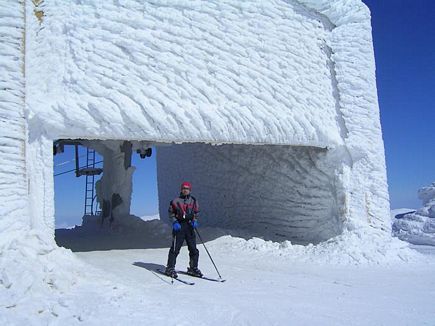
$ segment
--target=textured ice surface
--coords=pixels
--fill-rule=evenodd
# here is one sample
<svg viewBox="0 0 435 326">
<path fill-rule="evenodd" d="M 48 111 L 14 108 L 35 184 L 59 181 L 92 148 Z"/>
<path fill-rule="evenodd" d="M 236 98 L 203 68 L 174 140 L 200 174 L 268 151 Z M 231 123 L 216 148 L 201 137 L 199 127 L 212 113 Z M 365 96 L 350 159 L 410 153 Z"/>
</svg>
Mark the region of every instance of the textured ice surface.
<svg viewBox="0 0 435 326">
<path fill-rule="evenodd" d="M 2 62 L 10 86 L 2 99 L 5 108 L 4 121 L 19 121 L 22 133 L 14 139 L 13 128 L 9 130 L 2 159 L 15 150 L 18 165 L 10 166 L 4 180 L 17 180 L 23 193 L 15 196 L 22 206 L 28 205 L 30 218 L 9 218 L 3 223 L 23 223 L 53 234 L 53 193 L 51 140 L 59 138 L 123 139 L 181 143 L 195 142 L 184 148 L 201 157 L 187 166 L 173 178 L 193 178 L 196 184 L 209 184 L 212 179 L 230 179 L 241 191 L 227 190 L 222 183 L 222 194 L 231 193 L 232 206 L 217 212 L 210 186 L 200 191 L 208 222 L 251 228 L 253 233 L 271 237 L 283 235 L 299 241 L 321 241 L 346 230 L 371 227 L 389 232 L 389 207 L 383 147 L 377 101 L 369 10 L 359 0 L 313 1 L 149 1 L 48 1 L 27 4 L 25 70 L 23 70 L 23 44 L 17 41 L 24 31 L 9 26 L 24 27 L 23 3 L 18 2 L 4 9 L 5 57 L 14 59 Z M 168 175 L 185 163 L 179 151 L 162 147 L 163 158 L 159 160 L 159 192 L 163 213 L 173 187 Z M 211 148 L 199 143 L 282 144 L 302 147 L 247 148 L 240 146 Z M 269 193 L 259 199 L 252 185 L 256 179 Z M 18 203 L 4 202 L 4 212 L 18 212 Z M 14 194 L 17 190 L 5 181 L 4 190 Z M 275 199 L 283 202 L 282 206 L 269 204 Z M 42 11 L 43 15 L 35 16 L 35 11 Z"/>
<path fill-rule="evenodd" d="M 275 240 L 290 240 L 298 243 L 319 242 L 330 238 L 342 232 L 342 224 L 336 200 L 334 166 L 325 165 L 327 150 L 310 147 L 300 147 L 269 145 L 227 145 L 213 146 L 206 144 L 183 144 L 157 148 L 158 173 L 160 208 L 165 222 L 169 200 L 176 195 L 182 180 L 190 180 L 193 185 L 193 195 L 197 194 L 201 209 L 201 224 L 248 231 L 253 235 Z"/>
<path fill-rule="evenodd" d="M 434 218 L 435 218 L 435 182 L 429 186 L 419 189 L 418 194 L 419 199 L 421 199 L 423 203 L 423 207 L 417 211 L 418 214 L 429 217 Z"/>
<path fill-rule="evenodd" d="M 210 1 L 60 1 L 50 0 L 38 5 L 45 12 L 41 21 L 35 18 L 29 5 L 26 66 L 26 99 L 30 144 L 39 142 L 39 137 L 144 140 L 148 141 L 291 145 L 328 148 L 327 159 L 318 161 L 328 166 L 330 210 L 322 219 L 336 211 L 335 219 L 343 220 L 346 227 L 351 229 L 369 225 L 388 231 L 389 201 L 386 180 L 384 151 L 379 119 L 369 10 L 361 1 L 284 1 L 280 0 Z M 165 157 L 175 163 L 176 157 L 169 154 Z M 336 230 L 341 229 L 340 223 L 331 222 Z M 334 234 L 328 225 L 324 234 Z"/>
<path fill-rule="evenodd" d="M 403 240 L 408 241 L 414 244 L 422 244 L 435 245 L 435 183 L 432 183 L 430 186 L 424 187 L 418 191 L 418 195 L 423 203 L 423 207 L 412 213 L 407 214 L 400 218 L 393 219 L 393 227 L 392 225 L 393 234 Z"/>
<path fill-rule="evenodd" d="M 9 139 L 20 142 L 18 147 L 5 141 L 4 159 L 15 149 L 18 163 L 26 166 L 12 166 L 6 177 L 17 181 L 28 194 L 30 225 L 53 233 L 53 192 L 51 142 L 55 138 L 132 139 L 155 141 L 301 145 L 306 148 L 275 148 L 276 152 L 270 155 L 270 149 L 261 148 L 238 153 L 242 171 L 234 182 L 247 186 L 260 177 L 266 189 L 283 189 L 258 200 L 247 217 L 232 218 L 244 211 L 245 198 L 239 199 L 233 207 L 220 216 L 223 224 L 251 221 L 252 232 L 276 233 L 276 229 L 265 231 L 265 227 L 273 224 L 296 238 L 315 241 L 328 238 L 345 228 L 350 230 L 369 226 L 389 232 L 389 209 L 384 156 L 377 102 L 369 10 L 359 1 L 171 1 L 47 1 L 27 4 L 25 70 L 23 70 L 23 44 L 17 41 L 23 30 L 5 27 L 6 57 L 14 59 L 3 63 L 9 85 L 1 103 L 26 104 L 22 106 L 5 106 L 4 121 L 19 121 L 22 133 L 15 139 L 12 127 L 8 132 Z M 195 165 L 198 180 L 205 182 L 208 173 L 214 178 L 238 163 L 235 159 L 221 156 L 222 164 L 208 172 L 214 152 L 204 150 L 204 157 L 183 170 L 185 177 L 193 175 Z M 23 4 L 18 2 L 3 11 L 5 26 L 17 24 L 23 28 Z M 274 205 L 269 221 L 261 227 L 266 215 L 259 207 L 266 207 L 270 198 L 283 199 L 286 206 L 281 213 Z M 164 164 L 174 164 L 181 159 L 176 151 L 166 152 Z M 17 212 L 17 204 L 3 203 L 5 212 Z M 256 160 L 252 167 L 265 173 L 250 173 L 246 159 Z M 206 207 L 213 204 L 208 188 L 203 191 Z M 159 192 L 168 192 L 166 181 L 161 173 Z M 24 217 L 20 219 L 8 218 L 5 223 L 27 223 Z M 245 189 L 246 199 L 254 194 L 253 190 Z M 16 200 L 26 205 L 25 193 Z M 303 166 L 307 171 L 292 170 L 293 166 Z M 15 192 L 6 181 L 5 192 Z M 43 15 L 35 16 L 35 11 L 42 11 Z"/>
<path fill-rule="evenodd" d="M 26 200 L 27 188 L 24 148 L 24 143 L 26 138 L 24 112 L 24 89 L 22 44 L 20 40 L 24 30 L 24 10 L 19 3 L 3 1 L 0 16 L 0 144 L 0 232 L 5 232 L 11 227 L 17 231 L 23 227 L 29 228 L 29 219 Z M 0 237 L 0 242 L 4 237 Z"/>
<path fill-rule="evenodd" d="M 39 28 L 29 44 L 28 68 L 32 73 L 27 80 L 30 85 L 29 96 L 31 127 L 39 128 L 42 124 L 46 133 L 55 138 L 60 136 L 123 139 L 171 140 L 258 143 L 278 143 L 326 146 L 343 143 L 340 135 L 345 127 L 338 109 L 338 97 L 330 47 L 332 24 L 323 16 L 311 11 L 294 1 L 128 1 L 52 1 L 44 1 L 44 28 Z"/>
</svg>

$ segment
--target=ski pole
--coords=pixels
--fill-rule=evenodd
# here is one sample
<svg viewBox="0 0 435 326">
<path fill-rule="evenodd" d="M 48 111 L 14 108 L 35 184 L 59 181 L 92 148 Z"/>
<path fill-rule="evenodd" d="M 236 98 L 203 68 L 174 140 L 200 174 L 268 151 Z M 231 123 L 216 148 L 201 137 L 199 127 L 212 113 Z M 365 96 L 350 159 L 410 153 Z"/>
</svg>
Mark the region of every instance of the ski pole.
<svg viewBox="0 0 435 326">
<path fill-rule="evenodd" d="M 222 278 L 212 258 L 208 250 L 205 245 L 205 244 L 200 235 L 196 227 L 195 230 L 206 251 L 214 266 L 218 274 L 220 279 L 222 279 Z"/>
<path fill-rule="evenodd" d="M 176 237 L 174 233 L 173 236 L 173 242 L 172 240 L 173 244 L 172 248 L 173 250 L 174 255 L 175 253 L 175 249 Z M 172 285 L 174 283 L 173 281 L 172 272 L 171 274 L 171 281 Z"/>
</svg>

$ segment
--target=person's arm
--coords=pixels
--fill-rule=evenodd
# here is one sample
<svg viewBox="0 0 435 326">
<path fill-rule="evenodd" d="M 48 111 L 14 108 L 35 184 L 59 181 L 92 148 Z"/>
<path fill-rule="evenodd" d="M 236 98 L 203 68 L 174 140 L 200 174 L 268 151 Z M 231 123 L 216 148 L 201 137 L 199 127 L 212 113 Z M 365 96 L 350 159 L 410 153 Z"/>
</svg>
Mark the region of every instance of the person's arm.
<svg viewBox="0 0 435 326">
<path fill-rule="evenodd" d="M 173 200 L 170 203 L 168 210 L 168 216 L 171 220 L 172 224 L 172 228 L 174 232 L 178 232 L 181 228 L 181 226 L 177 218 L 176 213 L 177 211 L 174 203 Z"/>
<path fill-rule="evenodd" d="M 174 209 L 174 205 L 173 200 L 171 200 L 169 205 L 168 212 L 168 216 L 172 223 L 176 222 L 177 221 L 176 214 L 176 209 Z"/>
<path fill-rule="evenodd" d="M 198 200 L 195 197 L 194 206 L 194 219 L 198 219 L 199 217 L 199 213 L 200 213 Z"/>
<path fill-rule="evenodd" d="M 193 208 L 193 215 L 190 222 L 193 227 L 194 228 L 198 227 L 199 210 L 199 206 L 198 202 L 196 198 L 192 198 L 194 199 Z"/>
</svg>

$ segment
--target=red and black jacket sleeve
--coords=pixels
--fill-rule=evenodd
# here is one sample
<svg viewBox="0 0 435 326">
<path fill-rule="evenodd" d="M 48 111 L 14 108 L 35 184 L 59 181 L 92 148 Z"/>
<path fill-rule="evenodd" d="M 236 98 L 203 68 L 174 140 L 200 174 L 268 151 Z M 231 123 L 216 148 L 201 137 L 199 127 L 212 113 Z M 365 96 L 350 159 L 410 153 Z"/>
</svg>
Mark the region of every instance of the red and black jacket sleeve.
<svg viewBox="0 0 435 326">
<path fill-rule="evenodd" d="M 177 208 L 174 202 L 174 200 L 171 200 L 169 205 L 168 212 L 168 217 L 172 220 L 170 221 L 175 222 L 177 219 Z"/>
</svg>

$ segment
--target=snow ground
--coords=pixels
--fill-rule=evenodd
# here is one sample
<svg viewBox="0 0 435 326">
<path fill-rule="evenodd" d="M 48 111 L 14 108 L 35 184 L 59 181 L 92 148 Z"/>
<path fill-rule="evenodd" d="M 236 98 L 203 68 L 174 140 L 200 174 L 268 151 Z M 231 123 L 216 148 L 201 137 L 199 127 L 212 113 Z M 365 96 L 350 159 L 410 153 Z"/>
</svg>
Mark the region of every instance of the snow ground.
<svg viewBox="0 0 435 326">
<path fill-rule="evenodd" d="M 222 242 L 235 241 L 224 237 L 207 244 L 223 277 L 228 280 L 223 284 L 194 279 L 196 285 L 190 286 L 178 283 L 170 284 L 169 280 L 151 271 L 165 264 L 167 256 L 167 248 L 155 249 L 117 250 L 76 253 L 80 259 L 106 271 L 108 277 L 154 301 L 153 307 L 137 307 L 139 298 L 122 298 L 127 305 L 120 306 L 119 310 L 129 309 L 132 313 L 127 318 L 134 324 L 141 324 L 145 319 L 151 324 L 180 325 L 364 325 L 433 325 L 435 318 L 435 310 L 433 303 L 435 296 L 435 278 L 433 272 L 435 265 L 407 265 L 391 267 L 332 266 L 290 262 L 286 259 L 279 259 L 264 252 L 229 250 Z M 201 256 L 200 266 L 205 274 L 212 276 L 217 275 L 204 250 L 200 246 Z M 187 247 L 183 247 L 177 266 L 182 270 L 188 265 Z M 435 255 L 435 248 L 429 248 L 431 253 Z M 116 322 L 117 313 L 111 312 Z"/>
<path fill-rule="evenodd" d="M 84 227 L 61 231 L 56 234 L 57 239 L 75 247 L 76 252 L 57 248 L 46 261 L 62 264 L 61 271 L 53 263 L 47 264 L 43 280 L 49 287 L 37 284 L 39 278 L 19 280 L 30 284 L 23 294 L 7 297 L 11 292 L 0 292 L 0 325 L 100 325 L 108 323 L 138 325 L 411 325 L 434 325 L 435 311 L 433 304 L 435 296 L 435 246 L 411 246 L 422 254 L 412 254 L 406 243 L 396 239 L 389 245 L 382 246 L 382 240 L 372 236 L 373 243 L 366 243 L 362 248 L 358 233 L 349 233 L 347 238 L 314 246 L 303 246 L 267 241 L 257 238 L 246 239 L 226 234 L 226 230 L 200 227 L 200 231 L 222 275 L 228 281 L 220 283 L 180 276 L 195 282 L 194 287 L 176 282 L 172 285 L 169 279 L 152 271 L 157 268 L 163 268 L 166 262 L 170 237 L 170 227 L 158 219 L 144 220 L 131 216 L 126 220 L 131 228 L 94 231 L 91 218 Z M 201 269 L 207 276 L 215 277 L 216 273 L 203 247 L 199 244 Z M 187 248 L 183 246 L 177 264 L 178 269 L 185 269 L 188 262 Z M 112 247 L 129 249 L 104 250 L 111 241 Z M 141 240 L 142 247 L 136 247 Z"/>
<path fill-rule="evenodd" d="M 210 230 L 204 227 L 199 228 L 203 237 L 210 240 L 206 244 L 226 282 L 216 283 L 192 278 L 197 284 L 190 286 L 178 283 L 171 284 L 168 279 L 151 271 L 166 264 L 170 228 L 157 218 L 147 221 L 131 216 L 128 224 L 139 233 L 129 233 L 127 229 L 97 234 L 89 223 L 84 229 L 77 228 L 61 231 L 70 233 L 69 244 L 75 241 L 76 253 L 60 248 L 53 250 L 48 246 L 34 260 L 14 261 L 16 271 L 23 271 L 18 275 L 1 276 L 6 282 L 0 283 L 0 325 L 100 325 L 109 323 L 119 325 L 128 323 L 134 325 L 434 325 L 435 313 L 433 302 L 435 298 L 435 246 L 411 246 L 427 258 L 413 260 L 406 243 L 395 239 L 390 247 L 375 240 L 362 246 L 357 237 L 311 247 L 266 241 L 257 238 L 246 240 L 240 237 L 224 235 L 225 230 Z M 209 276 L 217 275 L 203 248 L 199 245 L 200 255 L 200 268 Z M 32 254 L 33 242 L 26 238 L 24 242 L 11 245 L 10 252 L 22 248 L 15 257 Z M 143 248 L 137 249 L 81 251 L 112 243 L 112 247 L 120 244 L 128 248 L 142 241 Z M 187 249 L 183 247 L 176 267 L 183 269 L 187 266 Z M 33 261 L 31 274 L 27 273 L 29 261 Z M 393 258 L 403 257 L 404 262 Z"/>
<path fill-rule="evenodd" d="M 118 238 L 114 232 L 110 236 L 115 248 L 141 248 L 136 249 L 90 251 L 92 244 L 90 229 L 69 230 L 70 234 L 66 241 L 70 246 L 75 240 L 76 256 L 88 266 L 89 273 L 103 280 L 97 281 L 94 294 L 86 283 L 79 286 L 69 295 L 74 307 L 73 311 L 81 310 L 80 319 L 88 325 L 100 325 L 103 320 L 114 324 L 128 322 L 133 325 L 288 325 L 432 325 L 435 320 L 435 309 L 432 304 L 435 297 L 435 247 L 423 246 L 412 246 L 424 255 L 425 259 L 405 262 L 385 259 L 388 263 L 379 263 L 379 256 L 365 262 L 364 257 L 374 253 L 369 245 L 363 250 L 354 249 L 357 245 L 351 237 L 342 243 L 354 248 L 346 252 L 339 244 L 312 246 L 300 246 L 283 243 L 277 243 L 256 238 L 246 240 L 242 238 L 228 235 L 221 236 L 226 231 L 200 228 L 203 238 L 211 239 L 206 244 L 226 282 L 219 283 L 179 276 L 196 282 L 193 287 L 176 282 L 172 285 L 169 279 L 153 272 L 157 268 L 165 268 L 170 238 L 170 227 L 155 218 L 141 223 L 131 218 L 131 225 L 143 235 L 141 247 L 137 246 L 138 238 L 136 234 L 122 231 Z M 200 256 L 200 267 L 207 276 L 216 277 L 216 272 L 203 247 L 199 244 Z M 77 322 L 77 311 L 74 316 L 66 314 L 60 318 L 48 318 L 55 324 L 60 321 L 71 325 Z M 188 252 L 184 245 L 177 263 L 177 269 L 184 270 L 188 263 Z M 108 249 L 108 236 L 101 234 L 97 237 L 94 232 L 94 246 Z M 100 299 L 102 281 L 111 289 L 104 300 Z M 409 255 L 405 243 L 394 239 L 403 246 L 405 260 Z M 375 247 L 382 251 L 381 245 L 374 243 Z M 349 257 L 355 257 L 354 265 Z M 59 232 L 58 237 L 66 236 Z"/>
</svg>

